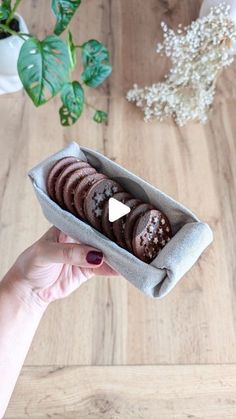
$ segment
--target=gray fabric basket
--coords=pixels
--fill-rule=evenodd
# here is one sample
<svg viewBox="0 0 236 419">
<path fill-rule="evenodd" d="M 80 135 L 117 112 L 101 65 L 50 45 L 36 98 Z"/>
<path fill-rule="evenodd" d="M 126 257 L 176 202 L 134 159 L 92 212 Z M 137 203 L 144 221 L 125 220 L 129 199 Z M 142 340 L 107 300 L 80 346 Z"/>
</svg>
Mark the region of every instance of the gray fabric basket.
<svg viewBox="0 0 236 419">
<path fill-rule="evenodd" d="M 213 238 L 212 232 L 208 225 L 199 221 L 195 215 L 183 206 L 159 190 L 94 150 L 84 147 L 80 147 L 77 143 L 73 142 L 57 153 L 48 158 L 32 169 L 28 173 L 45 216 L 49 222 L 76 240 L 95 247 L 103 251 L 107 263 L 122 275 L 135 286 L 149 296 L 156 298 L 162 298 L 175 286 L 180 279 L 193 265 L 207 246 L 212 242 Z M 145 263 L 100 233 L 92 227 L 61 208 L 48 197 L 46 189 L 46 180 L 49 170 L 56 161 L 64 156 L 75 156 L 85 161 L 89 161 L 96 168 L 110 177 L 118 180 L 126 190 L 136 197 L 144 199 L 151 203 L 167 215 L 172 225 L 174 236 L 150 264 Z"/>
</svg>

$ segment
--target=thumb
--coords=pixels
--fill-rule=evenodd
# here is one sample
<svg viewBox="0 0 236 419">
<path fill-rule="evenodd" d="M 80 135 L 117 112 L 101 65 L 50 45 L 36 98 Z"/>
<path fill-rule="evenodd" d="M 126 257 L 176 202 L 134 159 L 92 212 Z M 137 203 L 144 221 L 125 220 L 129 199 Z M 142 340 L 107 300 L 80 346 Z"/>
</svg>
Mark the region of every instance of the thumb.
<svg viewBox="0 0 236 419">
<path fill-rule="evenodd" d="M 101 266 L 103 262 L 103 253 L 100 251 L 90 246 L 74 243 L 58 243 L 46 241 L 43 244 L 40 257 L 41 261 L 46 264 L 51 263 L 61 263 L 80 267 L 89 268 L 93 267 L 94 268 Z"/>
</svg>

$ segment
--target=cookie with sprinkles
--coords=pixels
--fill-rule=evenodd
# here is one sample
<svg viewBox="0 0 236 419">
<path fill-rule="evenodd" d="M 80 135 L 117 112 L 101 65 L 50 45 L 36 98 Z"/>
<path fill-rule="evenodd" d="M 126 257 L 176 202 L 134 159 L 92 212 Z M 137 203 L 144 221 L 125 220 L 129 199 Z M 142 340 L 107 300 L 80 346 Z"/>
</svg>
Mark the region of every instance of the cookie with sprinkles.
<svg viewBox="0 0 236 419">
<path fill-rule="evenodd" d="M 63 190 L 63 198 L 66 208 L 73 213 L 76 214 L 76 210 L 74 206 L 74 198 L 75 190 L 80 181 L 87 176 L 96 173 L 96 169 L 92 167 L 83 167 L 72 172 L 67 179 Z"/>
<path fill-rule="evenodd" d="M 59 205 L 64 208 L 65 206 L 63 198 L 63 193 L 65 184 L 70 175 L 76 170 L 86 167 L 91 167 L 88 163 L 80 160 L 72 163 L 67 166 L 60 174 L 57 179 L 55 185 L 55 192 L 56 200 Z"/>
<path fill-rule="evenodd" d="M 47 177 L 47 191 L 50 197 L 54 200 L 56 200 L 55 189 L 55 184 L 58 177 L 62 171 L 63 170 L 70 164 L 74 162 L 79 161 L 76 157 L 70 156 L 69 157 L 65 157 L 57 161 L 50 170 Z"/>
<path fill-rule="evenodd" d="M 102 217 L 102 229 L 103 233 L 107 235 L 111 240 L 115 240 L 115 237 L 113 231 L 114 222 L 110 222 L 109 219 L 109 201 L 110 200 L 106 201 L 103 208 Z M 127 200 L 128 200 L 132 197 L 131 196 L 128 192 L 118 192 L 120 193 L 115 193 L 113 196 L 114 199 L 125 204 Z"/>
<path fill-rule="evenodd" d="M 128 215 L 128 214 L 123 217 L 119 218 L 119 219 L 112 223 L 112 227 L 116 242 L 120 245 L 119 246 L 126 248 L 126 244 L 124 234 L 125 229 L 125 225 Z M 141 201 L 135 198 L 130 198 L 132 199 L 129 199 L 124 202 L 131 210 L 141 203 Z"/>
<path fill-rule="evenodd" d="M 142 215 L 147 211 L 152 209 L 153 207 L 152 205 L 145 203 L 141 203 L 131 210 L 131 212 L 127 215 L 127 219 L 125 223 L 124 230 L 124 237 L 127 249 L 131 252 L 132 252 L 132 244 L 133 232 L 134 226 L 138 218 Z"/>
<path fill-rule="evenodd" d="M 160 211 L 156 209 L 152 209 L 147 211 L 139 217 L 136 221 L 133 231 L 132 248 L 135 255 L 144 262 L 149 263 L 156 257 L 161 250 L 170 240 L 172 236 L 171 227 L 170 223 L 167 217 Z"/>
<path fill-rule="evenodd" d="M 95 173 L 87 176 L 80 181 L 77 186 L 75 190 L 74 197 L 74 207 L 76 211 L 78 216 L 83 219 L 86 219 L 83 208 L 84 200 L 86 196 L 88 189 L 94 184 L 100 180 L 106 178 L 106 175 L 97 172 Z"/>
<path fill-rule="evenodd" d="M 102 214 L 104 205 L 106 201 L 116 193 L 123 191 L 122 187 L 116 182 L 112 180 L 107 178 L 108 179 L 103 179 L 99 181 L 90 187 L 84 200 L 84 205 L 83 207 L 85 215 L 89 223 L 98 230 L 101 231 L 102 229 Z"/>
</svg>

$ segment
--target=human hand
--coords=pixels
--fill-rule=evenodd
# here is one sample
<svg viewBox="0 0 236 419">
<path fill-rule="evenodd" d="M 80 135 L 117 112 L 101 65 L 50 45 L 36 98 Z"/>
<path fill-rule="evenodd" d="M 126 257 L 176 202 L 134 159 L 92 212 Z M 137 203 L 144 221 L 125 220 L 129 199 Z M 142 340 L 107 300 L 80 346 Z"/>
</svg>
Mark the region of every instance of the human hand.
<svg viewBox="0 0 236 419">
<path fill-rule="evenodd" d="M 114 271 L 105 263 L 101 252 L 89 246 L 76 243 L 53 226 L 44 236 L 22 253 L 0 283 L 0 404 L 0 417 L 3 417 L 18 376 L 38 325 L 49 303 L 57 299 L 65 297 L 75 290 L 84 282 L 96 273 L 100 275 L 115 275 Z"/>
<path fill-rule="evenodd" d="M 9 276 L 9 281 L 13 280 L 13 284 L 21 293 L 23 288 L 25 290 L 30 290 L 31 297 L 39 302 L 47 304 L 55 300 L 63 298 L 69 295 L 88 279 L 95 274 L 100 275 L 118 275 L 109 265 L 107 265 L 104 261 L 102 252 L 87 245 L 79 244 L 56 228 L 52 227 L 36 242 L 20 255 L 7 276 Z"/>
</svg>

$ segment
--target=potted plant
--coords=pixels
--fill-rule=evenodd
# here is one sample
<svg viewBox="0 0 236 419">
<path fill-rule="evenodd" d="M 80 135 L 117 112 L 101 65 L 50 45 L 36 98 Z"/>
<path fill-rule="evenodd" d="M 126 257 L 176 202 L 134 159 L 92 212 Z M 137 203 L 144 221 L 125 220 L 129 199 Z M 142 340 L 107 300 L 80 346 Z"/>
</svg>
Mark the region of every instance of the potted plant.
<svg viewBox="0 0 236 419">
<path fill-rule="evenodd" d="M 22 88 L 22 84 L 18 75 L 17 66 L 17 62 L 20 50 L 25 40 L 21 37 L 9 32 L 5 32 L 0 28 L 0 94 L 8 93 L 17 91 Z M 28 33 L 27 27 L 22 17 L 14 12 L 14 15 L 10 14 L 8 5 L 10 4 L 4 0 L 0 8 L 0 24 L 8 27 L 8 29 L 15 32 Z"/>
<path fill-rule="evenodd" d="M 29 33 L 23 18 L 16 12 L 22 0 L 7 0 L 2 0 L 0 6 L 0 94 L 19 90 L 23 86 L 26 92 L 36 106 L 41 106 L 60 93 L 62 105 L 59 110 L 61 125 L 66 126 L 74 124 L 82 114 L 85 101 L 85 95 L 84 91 L 86 86 L 95 88 L 102 84 L 112 71 L 108 50 L 104 45 L 96 40 L 90 40 L 80 45 L 75 45 L 71 32 L 69 30 L 65 41 L 59 36 L 66 30 L 82 0 L 51 0 L 51 9 L 56 19 L 53 33 L 40 40 L 35 36 Z M 72 73 L 76 66 L 78 49 L 79 50 L 83 68 L 80 80 L 72 80 Z M 100 123 L 107 119 L 106 112 L 94 109 L 93 121 Z"/>
</svg>

